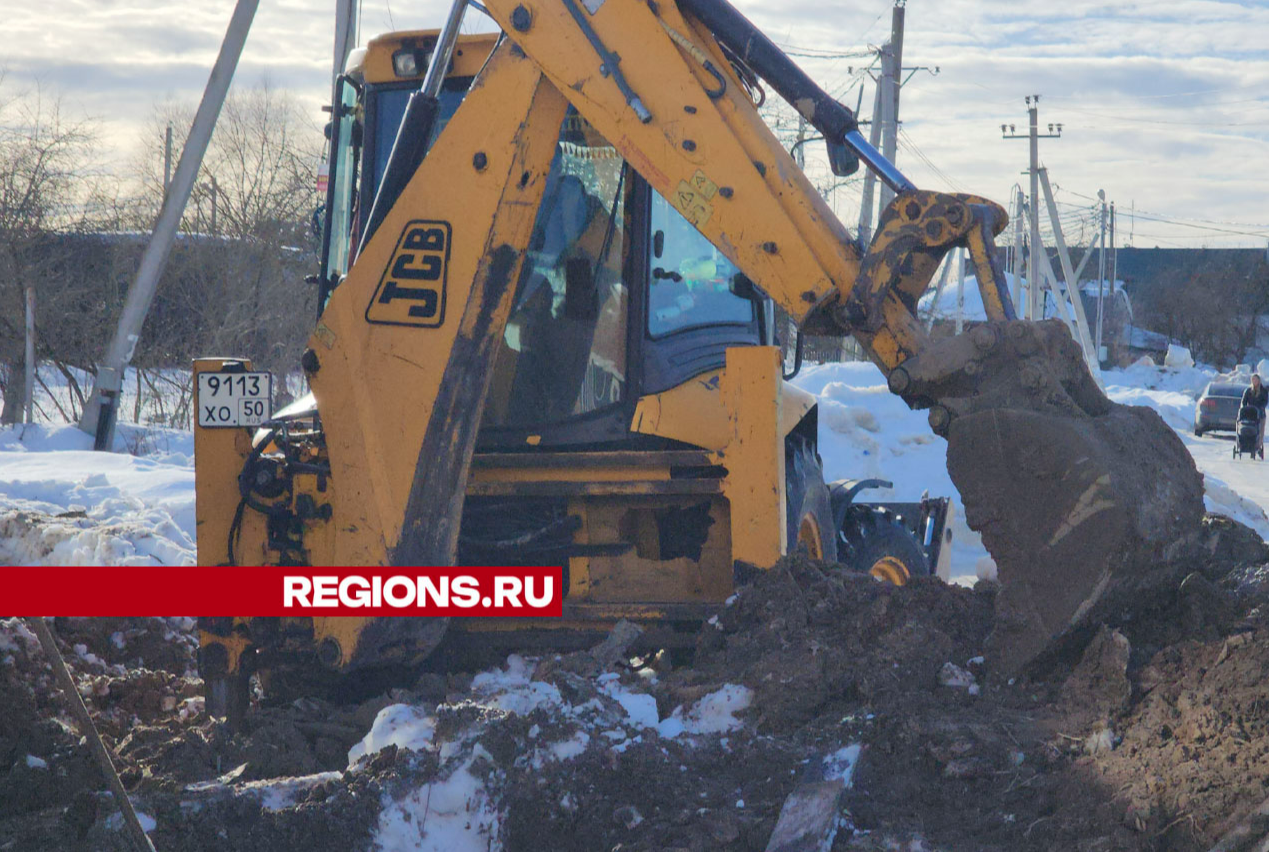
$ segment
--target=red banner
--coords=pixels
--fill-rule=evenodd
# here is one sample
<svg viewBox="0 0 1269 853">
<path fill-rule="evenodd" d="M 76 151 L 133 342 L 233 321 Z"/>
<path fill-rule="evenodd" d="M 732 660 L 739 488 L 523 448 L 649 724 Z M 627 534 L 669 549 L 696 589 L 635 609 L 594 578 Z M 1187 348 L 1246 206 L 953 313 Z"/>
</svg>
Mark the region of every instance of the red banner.
<svg viewBox="0 0 1269 853">
<path fill-rule="evenodd" d="M 119 616 L 196 611 L 203 615 L 280 616 L 431 616 L 468 617 L 559 617 L 562 613 L 562 572 L 560 567 L 171 567 L 6 567 L 0 586 L 0 612 L 68 616 Z"/>
</svg>

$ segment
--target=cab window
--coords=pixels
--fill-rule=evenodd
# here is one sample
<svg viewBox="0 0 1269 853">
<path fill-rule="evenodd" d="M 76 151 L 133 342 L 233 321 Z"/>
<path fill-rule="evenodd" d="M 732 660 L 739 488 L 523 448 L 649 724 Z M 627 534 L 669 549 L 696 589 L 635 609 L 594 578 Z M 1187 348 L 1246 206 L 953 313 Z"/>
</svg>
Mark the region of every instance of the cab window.
<svg viewBox="0 0 1269 853">
<path fill-rule="evenodd" d="M 622 276 L 628 241 L 626 212 L 631 180 L 620 154 L 571 108 L 563 125 L 528 249 L 495 371 L 485 417 L 488 427 L 518 427 L 556 423 L 593 412 L 622 401 L 627 379 L 627 326 L 628 292 Z"/>
<path fill-rule="evenodd" d="M 648 332 L 655 338 L 697 326 L 725 324 L 748 324 L 754 320 L 753 301 L 731 293 L 731 282 L 740 271 L 659 194 L 653 193 L 651 205 L 651 259 L 649 265 L 648 300 Z"/>
</svg>

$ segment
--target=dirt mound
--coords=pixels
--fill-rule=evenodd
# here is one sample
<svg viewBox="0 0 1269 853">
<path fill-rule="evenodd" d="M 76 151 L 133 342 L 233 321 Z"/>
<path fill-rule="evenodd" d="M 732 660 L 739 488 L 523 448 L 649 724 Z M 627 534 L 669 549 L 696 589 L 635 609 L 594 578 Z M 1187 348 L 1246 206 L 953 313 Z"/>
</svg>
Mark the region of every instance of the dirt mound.
<svg viewBox="0 0 1269 853">
<path fill-rule="evenodd" d="M 202 712 L 190 624 L 178 619 L 58 620 L 59 642 L 160 849 L 487 849 L 759 849 L 765 847 L 791 794 L 836 781 L 838 793 L 821 801 L 821 838 L 837 849 L 967 848 L 1162 849 L 1261 844 L 1269 828 L 1269 778 L 1263 770 L 1269 750 L 1269 548 L 1239 524 L 1210 517 L 1178 582 L 1075 633 L 1028 677 L 1001 678 L 989 649 L 998 595 L 990 584 L 971 591 L 926 579 L 898 588 L 803 558 L 785 559 L 771 572 L 756 572 L 700 631 L 690 662 L 664 653 L 631 658 L 638 629 L 625 624 L 590 652 L 535 658 L 515 656 L 484 672 L 424 673 L 415 686 L 360 703 L 305 699 L 279 706 L 254 704 L 243 732 L 232 733 Z M 100 776 L 63 714 L 35 641 L 16 620 L 0 620 L 0 836 L 20 848 L 119 849 L 127 840 Z"/>
<path fill-rule="evenodd" d="M 686 683 L 736 682 L 753 688 L 755 720 L 763 731 L 788 732 L 816 718 L 862 706 L 883 707 L 909 703 L 914 693 L 939 691 L 939 673 L 949 661 L 962 667 L 981 654 L 992 624 L 993 593 L 948 586 L 933 578 L 918 579 L 903 587 L 880 583 L 871 577 L 803 558 L 787 558 L 743 588 L 701 633 L 693 666 L 681 676 Z"/>
</svg>

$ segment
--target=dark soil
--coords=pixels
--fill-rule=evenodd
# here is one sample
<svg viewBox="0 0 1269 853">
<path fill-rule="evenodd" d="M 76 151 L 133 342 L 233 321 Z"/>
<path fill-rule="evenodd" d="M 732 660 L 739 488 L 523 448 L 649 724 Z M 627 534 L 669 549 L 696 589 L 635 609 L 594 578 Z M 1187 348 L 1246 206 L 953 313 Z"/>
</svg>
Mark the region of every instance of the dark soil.
<svg viewBox="0 0 1269 853">
<path fill-rule="evenodd" d="M 1269 836 L 1269 817 L 1256 814 L 1269 797 L 1269 551 L 1253 533 L 1225 519 L 1208 518 L 1176 586 L 1085 626 L 1020 675 L 1002 674 L 987 655 L 997 597 L 990 584 L 969 590 L 922 579 L 900 589 L 796 557 L 754 577 L 700 632 L 690 664 L 673 667 L 668 655 L 641 658 L 583 653 L 539 661 L 534 678 L 559 691 L 558 702 L 516 711 L 488 699 L 465 673 L 425 673 L 414 686 L 359 703 L 304 699 L 281 707 L 257 704 L 238 735 L 202 712 L 192 623 L 176 619 L 56 620 L 62 648 L 139 809 L 157 823 L 152 835 L 158 849 L 369 849 L 391 805 L 418 802 L 461 769 L 478 778 L 496 820 L 490 841 L 510 849 L 764 849 L 789 792 L 809 779 L 822 758 L 850 744 L 863 744 L 851 787 L 843 794 L 834 849 L 1205 849 L 1219 843 L 1252 850 Z M 101 777 L 65 712 L 37 646 L 15 620 L 0 620 L 0 849 L 126 849 L 128 842 Z M 730 683 L 753 691 L 741 728 L 688 738 L 635 730 L 605 687 L 607 668 L 625 692 L 652 695 L 661 719 Z M 403 702 L 434 718 L 436 748 L 389 747 L 348 768 L 348 750 L 370 730 L 381 708 Z M 280 801 L 262 795 L 278 777 L 297 777 Z M 576 752 L 552 759 L 548 748 L 585 734 Z"/>
</svg>

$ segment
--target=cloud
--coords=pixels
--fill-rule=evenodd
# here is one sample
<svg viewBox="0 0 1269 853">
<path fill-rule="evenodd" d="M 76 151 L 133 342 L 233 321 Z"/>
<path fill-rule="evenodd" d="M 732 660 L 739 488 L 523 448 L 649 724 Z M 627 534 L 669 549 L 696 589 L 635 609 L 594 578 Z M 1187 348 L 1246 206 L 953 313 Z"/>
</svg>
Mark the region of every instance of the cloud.
<svg viewBox="0 0 1269 853">
<path fill-rule="evenodd" d="M 999 124 L 1026 125 L 1024 95 L 1042 93 L 1040 122 L 1063 122 L 1062 138 L 1042 142 L 1041 153 L 1055 183 L 1090 196 L 1102 187 L 1122 205 L 1230 221 L 1269 222 L 1269 69 L 1269 5 L 1257 0 L 1143 0 L 1116 3 L 1081 0 L 944 0 L 907 4 L 904 64 L 941 68 L 938 77 L 919 72 L 903 89 L 901 113 L 905 135 L 897 160 L 919 183 L 942 189 L 954 184 L 1004 200 L 1026 166 L 1026 143 L 1001 140 Z M 70 103 L 105 120 L 109 141 L 119 152 L 130 150 L 158 100 L 198 101 L 234 4 L 231 0 L 43 0 L 9 9 L 0 63 L 17 80 L 39 79 L 60 91 Z M 235 84 L 252 85 L 267 75 L 273 86 L 295 90 L 320 121 L 318 109 L 328 95 L 334 7 L 328 0 L 263 0 L 242 58 Z M 892 0 L 735 0 L 742 11 L 779 43 L 855 55 L 889 37 Z M 444 0 L 417 0 L 391 8 L 386 0 L 365 0 L 362 16 L 363 39 L 383 30 L 438 26 L 450 4 Z M 858 82 L 867 58 L 849 57 L 796 60 L 835 94 Z M 1151 232 L 1172 234 L 1184 245 L 1199 245 L 1203 233 L 1152 222 Z M 855 221 L 848 190 L 835 204 L 849 224 Z M 1215 240 L 1261 245 L 1257 238 L 1206 235 Z M 489 21 L 473 11 L 468 29 L 489 29 Z M 870 81 L 862 111 L 871 112 Z"/>
</svg>

